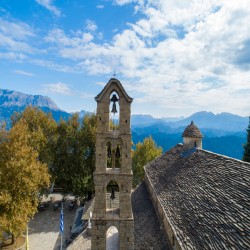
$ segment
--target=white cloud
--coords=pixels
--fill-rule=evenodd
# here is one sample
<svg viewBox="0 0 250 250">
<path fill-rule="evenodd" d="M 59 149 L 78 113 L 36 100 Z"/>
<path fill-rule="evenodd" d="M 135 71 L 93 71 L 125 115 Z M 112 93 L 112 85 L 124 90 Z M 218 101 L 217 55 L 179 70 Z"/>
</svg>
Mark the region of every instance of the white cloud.
<svg viewBox="0 0 250 250">
<path fill-rule="evenodd" d="M 33 53 L 34 51 L 34 49 L 26 42 L 15 40 L 15 39 L 11 37 L 0 33 L 0 46 L 12 51 L 17 51 L 29 53 Z"/>
<path fill-rule="evenodd" d="M 52 61 L 48 60 L 36 59 L 30 59 L 29 62 L 33 64 L 41 66 L 47 68 L 51 70 L 60 71 L 58 72 L 72 73 L 76 73 L 74 74 L 80 73 L 79 70 L 78 70 L 73 67 L 69 65 L 56 63 Z"/>
<path fill-rule="evenodd" d="M 133 2 L 135 2 L 135 0 L 115 0 L 114 3 L 118 5 L 122 5 L 129 4 Z"/>
<path fill-rule="evenodd" d="M 94 31 L 97 30 L 97 26 L 94 21 L 88 19 L 87 21 L 86 19 L 86 29 L 90 31 Z"/>
<path fill-rule="evenodd" d="M 86 93 L 80 93 L 80 98 L 85 99 L 92 99 L 96 96 L 94 94 Z"/>
<path fill-rule="evenodd" d="M 0 52 L 0 58 L 8 60 L 18 61 L 22 61 L 28 57 L 22 53 L 8 52 Z"/>
<path fill-rule="evenodd" d="M 72 95 L 72 92 L 69 86 L 66 84 L 59 82 L 57 83 L 43 84 L 44 89 L 43 90 L 44 93 L 53 93 L 65 95 Z"/>
<path fill-rule="evenodd" d="M 96 8 L 101 9 L 105 8 L 104 7 L 104 5 L 97 5 Z"/>
<path fill-rule="evenodd" d="M 103 87 L 106 85 L 106 82 L 96 82 L 96 85 Z"/>
<path fill-rule="evenodd" d="M 59 17 L 61 16 L 61 11 L 52 4 L 52 0 L 35 0 L 36 2 L 50 11 L 55 15 Z"/>
<path fill-rule="evenodd" d="M 86 43 L 91 42 L 89 41 L 93 40 L 93 38 L 94 38 L 92 34 L 88 33 L 83 33 L 82 36 L 82 40 Z"/>
<path fill-rule="evenodd" d="M 5 20 L 2 18 L 0 18 L 0 32 L 5 35 L 16 39 L 21 39 L 23 40 L 27 38 L 27 37 L 31 37 L 35 36 L 32 29 L 28 24 L 15 20 L 11 21 Z"/>
<path fill-rule="evenodd" d="M 5 49 L 9 52 L 19 52 L 32 53 L 36 51 L 36 49 L 32 48 L 29 43 L 29 39 L 32 37 L 33 39 L 35 36 L 32 29 L 28 24 L 15 20 L 5 20 L 2 18 L 0 18 L 0 45 L 1 49 Z"/>
<path fill-rule="evenodd" d="M 34 76 L 36 76 L 32 73 L 21 70 L 14 70 L 13 72 L 16 74 L 27 76 L 31 77 Z"/>
<path fill-rule="evenodd" d="M 136 99 L 134 103 L 157 104 L 159 112 L 166 112 L 170 115 L 177 115 L 190 114 L 198 110 L 205 109 L 209 106 L 214 112 L 227 111 L 239 113 L 240 105 L 244 111 L 250 106 L 250 98 L 240 98 L 240 92 L 249 90 L 250 68 L 250 6 L 248 0 L 243 0 L 239 2 L 235 0 L 228 1 L 224 0 L 184 0 L 180 1 L 164 0 L 154 1 L 136 2 L 145 16 L 134 23 L 130 23 L 126 29 L 115 34 L 110 42 L 99 44 L 89 35 L 89 39 L 83 39 L 83 32 L 67 36 L 62 30 L 54 30 L 49 35 L 47 41 L 55 45 L 59 56 L 76 61 L 74 69 L 91 74 L 109 74 L 118 69 L 132 95 L 140 93 L 141 97 Z M 121 5 L 133 2 L 124 0 L 115 2 Z"/>
</svg>

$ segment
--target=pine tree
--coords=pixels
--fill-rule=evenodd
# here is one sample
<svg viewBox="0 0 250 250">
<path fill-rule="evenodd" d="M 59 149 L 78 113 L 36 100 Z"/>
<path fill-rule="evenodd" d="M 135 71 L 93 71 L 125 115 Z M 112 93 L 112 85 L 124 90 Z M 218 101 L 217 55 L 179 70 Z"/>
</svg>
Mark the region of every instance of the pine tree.
<svg viewBox="0 0 250 250">
<path fill-rule="evenodd" d="M 247 141 L 245 145 L 244 146 L 243 145 L 244 149 L 243 161 L 249 162 L 250 164 L 250 116 L 249 118 L 249 122 L 247 130 L 246 128 L 247 134 Z"/>
</svg>

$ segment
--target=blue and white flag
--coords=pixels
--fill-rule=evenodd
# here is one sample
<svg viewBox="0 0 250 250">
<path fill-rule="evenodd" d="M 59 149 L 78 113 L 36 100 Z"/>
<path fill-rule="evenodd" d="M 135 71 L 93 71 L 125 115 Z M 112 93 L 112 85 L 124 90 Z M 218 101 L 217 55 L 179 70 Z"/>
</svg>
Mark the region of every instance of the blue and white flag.
<svg viewBox="0 0 250 250">
<path fill-rule="evenodd" d="M 64 231 L 64 227 L 63 216 L 63 208 L 61 208 L 60 219 L 60 232 L 62 235 Z"/>
</svg>

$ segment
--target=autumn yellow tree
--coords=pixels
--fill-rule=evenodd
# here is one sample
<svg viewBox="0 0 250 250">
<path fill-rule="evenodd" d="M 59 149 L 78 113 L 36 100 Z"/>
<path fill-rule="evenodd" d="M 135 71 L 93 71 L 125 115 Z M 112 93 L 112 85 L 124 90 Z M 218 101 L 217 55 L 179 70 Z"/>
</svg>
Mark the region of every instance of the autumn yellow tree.
<svg viewBox="0 0 250 250">
<path fill-rule="evenodd" d="M 137 143 L 133 152 L 132 150 L 132 159 L 133 179 L 133 186 L 135 186 L 139 184 L 144 178 L 144 166 L 151 161 L 162 154 L 162 148 L 157 146 L 151 136 L 149 137 L 144 139 L 143 143 L 139 142 Z"/>
<path fill-rule="evenodd" d="M 39 190 L 48 186 L 50 177 L 48 172 L 48 168 L 46 164 L 42 163 L 38 160 L 38 153 L 34 148 L 30 146 L 31 134 L 30 136 L 28 125 L 23 122 L 17 122 L 8 133 L 5 131 L 1 130 L 0 150 L 1 154 L 0 155 L 0 233 L 6 232 L 13 235 L 13 239 L 23 233 L 26 227 L 27 223 L 33 216 L 37 210 Z"/>
<path fill-rule="evenodd" d="M 47 114 L 38 108 L 36 107 L 29 106 L 21 113 L 16 113 L 11 117 L 13 126 L 18 123 L 24 123 L 27 125 L 30 136 L 29 137 L 29 145 L 33 147 L 38 153 L 39 160 L 43 163 L 47 164 L 50 169 L 52 165 L 54 160 L 54 153 L 54 149 L 56 142 L 57 138 L 57 134 L 56 132 L 57 128 L 57 124 L 53 118 L 51 114 Z"/>
</svg>

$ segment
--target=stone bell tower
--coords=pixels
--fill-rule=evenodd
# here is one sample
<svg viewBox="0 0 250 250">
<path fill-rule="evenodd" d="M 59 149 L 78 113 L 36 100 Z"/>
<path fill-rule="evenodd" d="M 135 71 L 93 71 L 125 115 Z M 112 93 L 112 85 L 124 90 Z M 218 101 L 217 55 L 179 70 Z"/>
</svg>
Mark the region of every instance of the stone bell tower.
<svg viewBox="0 0 250 250">
<path fill-rule="evenodd" d="M 91 234 L 92 234 L 91 242 L 93 250 L 102 250 L 107 249 L 107 231 L 111 228 L 116 228 L 118 236 L 116 239 L 117 249 L 124 250 L 130 250 L 134 249 L 134 222 L 131 203 L 132 177 L 131 142 L 130 117 L 132 98 L 128 96 L 120 82 L 112 77 L 104 88 L 95 98 L 97 102 L 97 124 L 96 147 L 96 168 L 94 173 L 95 193 L 95 202 L 93 211 L 92 226 Z M 119 114 L 119 120 L 117 118 Z"/>
</svg>

